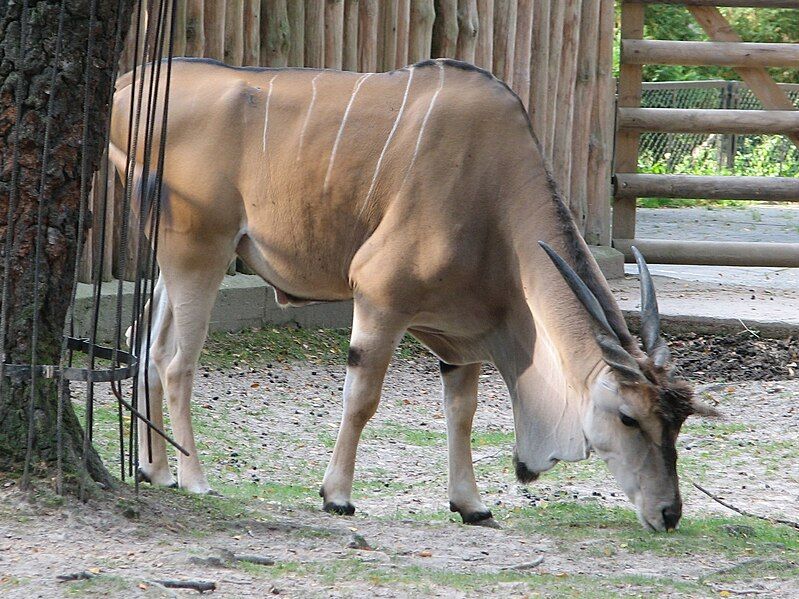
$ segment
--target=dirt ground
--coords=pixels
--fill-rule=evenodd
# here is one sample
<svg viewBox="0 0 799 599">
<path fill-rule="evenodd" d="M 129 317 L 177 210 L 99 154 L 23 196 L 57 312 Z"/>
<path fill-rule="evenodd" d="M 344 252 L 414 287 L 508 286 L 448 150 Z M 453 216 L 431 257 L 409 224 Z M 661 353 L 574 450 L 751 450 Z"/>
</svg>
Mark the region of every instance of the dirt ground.
<svg viewBox="0 0 799 599">
<path fill-rule="evenodd" d="M 513 430 L 507 390 L 493 369 L 484 370 L 473 439 L 478 485 L 502 529 L 463 526 L 447 509 L 445 429 L 435 360 L 407 354 L 394 361 L 385 383 L 383 401 L 359 448 L 354 500 L 358 510 L 354 517 L 336 517 L 323 513 L 317 491 L 336 435 L 344 366 L 297 362 L 203 367 L 196 394 L 195 421 L 203 462 L 220 497 L 195 497 L 176 490 L 142 488 L 137 500 L 128 485 L 87 502 L 62 500 L 41 488 L 32 501 L 17 490 L 15 480 L 0 478 L 0 597 L 163 597 L 197 595 L 196 591 L 167 589 L 156 581 L 170 579 L 214 581 L 214 597 L 477 597 L 740 596 L 799 597 L 799 533 L 791 528 L 736 515 L 691 487 L 693 480 L 735 505 L 768 516 L 799 521 L 799 381 L 719 382 L 698 386 L 698 393 L 725 412 L 724 420 L 690 420 L 678 442 L 685 516 L 677 533 L 657 535 L 641 530 L 627 501 L 600 460 L 560 465 L 526 488 L 515 481 L 511 461 Z M 105 392 L 99 400 L 95 438 L 110 467 L 117 467 L 116 408 Z M 56 576 L 88 571 L 89 579 L 59 583 Z M 234 557 L 259 556 L 261 565 Z"/>
</svg>

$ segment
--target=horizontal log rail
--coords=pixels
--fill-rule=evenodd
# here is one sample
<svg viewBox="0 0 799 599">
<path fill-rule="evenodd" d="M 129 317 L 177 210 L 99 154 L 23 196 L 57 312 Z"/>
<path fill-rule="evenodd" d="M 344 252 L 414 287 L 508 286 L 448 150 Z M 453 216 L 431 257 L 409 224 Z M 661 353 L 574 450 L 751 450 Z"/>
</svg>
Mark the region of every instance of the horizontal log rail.
<svg viewBox="0 0 799 599">
<path fill-rule="evenodd" d="M 708 176 L 617 173 L 614 179 L 614 193 L 616 198 L 658 197 L 688 199 L 723 199 L 746 200 L 781 201 L 799 202 L 799 178 L 779 177 Z"/>
<path fill-rule="evenodd" d="M 637 0 L 643 4 L 661 4 L 721 7 L 765 8 L 788 8 L 799 9 L 799 0 Z"/>
<path fill-rule="evenodd" d="M 618 125 L 620 129 L 670 133 L 723 133 L 746 134 L 799 134 L 799 110 L 752 110 L 704 109 L 639 108 L 618 108 Z"/>
<path fill-rule="evenodd" d="M 652 64 L 696 66 L 757 67 L 780 67 L 795 68 L 799 67 L 799 44 L 781 43 L 715 42 L 621 39 L 621 61 L 625 64 Z"/>
<path fill-rule="evenodd" d="M 623 253 L 627 262 L 633 262 L 634 258 L 630 248 L 635 245 L 651 264 L 682 264 L 724 266 L 785 267 L 799 267 L 799 244 L 767 242 L 688 241 L 640 239 L 614 239 L 613 246 Z"/>
</svg>

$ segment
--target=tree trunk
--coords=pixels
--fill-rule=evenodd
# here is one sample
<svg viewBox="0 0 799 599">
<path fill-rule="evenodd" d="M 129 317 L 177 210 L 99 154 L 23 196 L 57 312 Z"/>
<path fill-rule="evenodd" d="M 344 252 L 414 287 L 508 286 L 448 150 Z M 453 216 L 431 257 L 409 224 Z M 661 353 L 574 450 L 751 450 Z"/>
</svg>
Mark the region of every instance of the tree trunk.
<svg viewBox="0 0 799 599">
<path fill-rule="evenodd" d="M 60 58 L 56 63 L 55 56 L 61 0 L 32 0 L 9 3 L 0 18 L 0 230 L 3 253 L 10 252 L 5 350 L 7 363 L 29 364 L 32 356 L 31 328 L 36 321 L 39 335 L 35 350 L 37 364 L 58 364 L 66 314 L 71 296 L 73 270 L 78 253 L 77 232 L 81 188 L 83 109 L 87 89 L 85 77 L 92 2 L 84 0 L 67 0 Z M 94 30 L 88 98 L 88 143 L 84 149 L 87 180 L 98 168 L 106 133 L 112 77 L 118 58 L 117 30 L 126 34 L 131 3 L 124 0 L 96 0 L 96 26 Z M 25 458 L 29 427 L 30 379 L 15 380 L 5 379 L 0 386 L 0 471 L 21 471 Z M 55 380 L 37 377 L 34 398 L 33 454 L 31 462 L 35 476 L 49 476 L 57 461 L 56 430 L 58 396 Z M 63 464 L 65 473 L 80 480 L 89 477 L 109 485 L 110 477 L 93 449 L 87 459 L 89 472 L 82 471 L 82 429 L 68 400 L 63 407 Z M 38 289 L 34 289 L 34 265 L 37 242 L 37 217 L 50 92 L 54 93 L 43 197 L 43 231 L 39 262 L 40 276 Z M 12 247 L 5 247 L 11 205 Z M 29 8 L 20 46 L 23 4 Z M 16 175 L 12 172 L 16 147 L 20 163 Z M 55 90 L 51 90 L 52 68 L 57 68 Z"/>
</svg>

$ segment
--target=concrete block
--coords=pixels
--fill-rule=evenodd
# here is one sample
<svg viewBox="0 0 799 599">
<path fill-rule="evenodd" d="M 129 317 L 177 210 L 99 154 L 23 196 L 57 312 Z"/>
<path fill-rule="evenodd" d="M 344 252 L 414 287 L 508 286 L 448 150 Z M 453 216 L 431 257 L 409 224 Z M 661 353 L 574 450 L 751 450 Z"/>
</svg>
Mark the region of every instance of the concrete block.
<svg viewBox="0 0 799 599">
<path fill-rule="evenodd" d="M 597 262 L 605 278 L 609 280 L 612 279 L 623 278 L 624 274 L 624 255 L 617 250 L 609 246 L 589 246 L 589 249 Z"/>
</svg>

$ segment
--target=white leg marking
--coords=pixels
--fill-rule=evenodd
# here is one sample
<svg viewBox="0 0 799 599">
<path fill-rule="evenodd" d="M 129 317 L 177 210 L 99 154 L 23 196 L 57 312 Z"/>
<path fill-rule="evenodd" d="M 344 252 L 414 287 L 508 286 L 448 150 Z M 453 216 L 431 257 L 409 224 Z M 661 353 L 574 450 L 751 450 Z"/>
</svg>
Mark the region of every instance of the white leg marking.
<svg viewBox="0 0 799 599">
<path fill-rule="evenodd" d="M 266 153 L 268 127 L 269 111 L 271 99 L 273 88 L 273 83 L 278 74 L 276 74 L 269 80 L 269 90 L 267 95 L 267 99 L 265 105 L 265 111 L 263 133 L 263 153 Z"/>
<path fill-rule="evenodd" d="M 409 75 L 402 103 L 392 128 L 382 150 L 377 162 L 375 171 L 363 205 L 360 212 L 362 214 L 369 202 L 374 191 L 380 170 L 385 156 L 403 115 L 407 102 L 408 97 L 414 74 L 415 68 L 410 66 Z"/>
<path fill-rule="evenodd" d="M 420 148 L 424 132 L 435 105 L 438 97 L 444 85 L 445 71 L 443 64 L 439 62 L 438 66 L 440 70 L 439 75 L 439 81 L 437 89 L 432 98 L 430 104 L 422 122 L 417 139 L 416 145 L 403 182 L 403 186 L 407 180 L 416 162 Z"/>
<path fill-rule="evenodd" d="M 340 142 L 345 125 L 357 94 L 362 85 L 373 73 L 365 73 L 357 80 L 343 116 L 333 147 L 322 191 L 327 192 L 329 189 L 329 182 L 333 167 L 338 146 Z"/>
<path fill-rule="evenodd" d="M 320 72 L 313 78 L 311 83 L 312 87 L 312 97 L 304 121 L 303 127 L 300 136 L 299 145 L 297 155 L 297 160 L 299 162 L 303 147 L 305 134 L 309 124 L 312 111 L 316 102 L 317 94 L 317 80 L 324 72 Z"/>
</svg>

